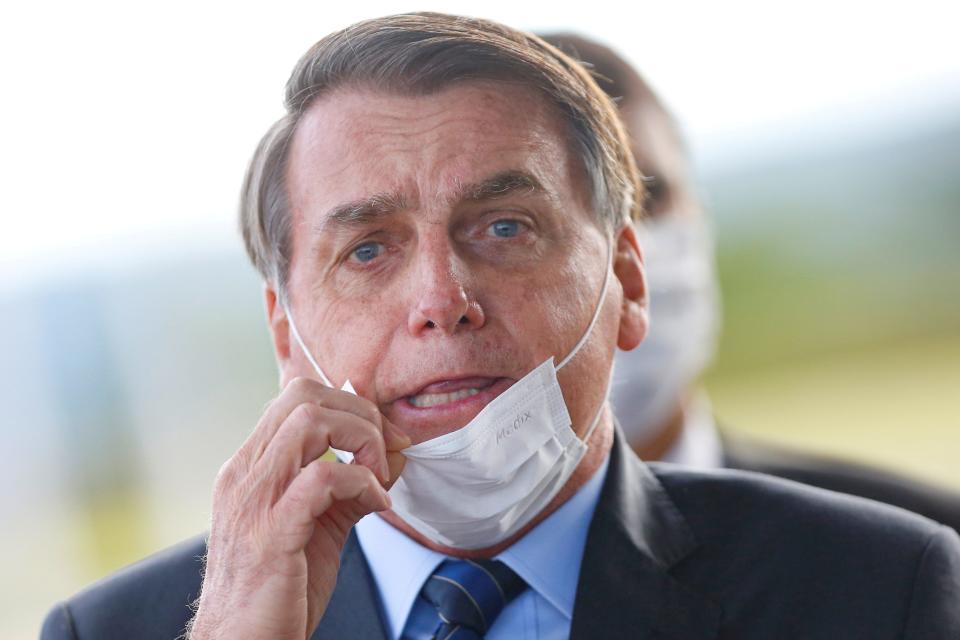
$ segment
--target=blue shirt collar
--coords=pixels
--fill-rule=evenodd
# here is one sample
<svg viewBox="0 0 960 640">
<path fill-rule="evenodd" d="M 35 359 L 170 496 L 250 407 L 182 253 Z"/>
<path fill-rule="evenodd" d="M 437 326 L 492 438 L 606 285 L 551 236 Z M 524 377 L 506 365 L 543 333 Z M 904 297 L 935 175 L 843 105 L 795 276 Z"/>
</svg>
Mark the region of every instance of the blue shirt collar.
<svg viewBox="0 0 960 640">
<path fill-rule="evenodd" d="M 389 637 L 399 638 L 415 600 L 426 580 L 446 557 L 421 545 L 398 530 L 375 514 L 370 514 L 361 519 L 354 528 L 370 568 L 384 609 Z"/>
<path fill-rule="evenodd" d="M 556 511 L 510 547 L 496 556 L 522 577 L 534 591 L 567 618 L 571 620 L 582 558 L 588 530 L 609 465 L 609 455 L 604 463 L 580 489 Z M 399 638 L 422 585 L 446 556 L 422 546 L 372 513 L 363 519 L 354 527 L 362 549 L 367 559 L 385 611 L 390 637 Z"/>
<path fill-rule="evenodd" d="M 523 578 L 530 587 L 557 609 L 568 619 L 572 619 L 572 614 L 584 548 L 589 527 L 609 465 L 609 455 L 602 465 L 580 489 L 556 511 L 510 547 L 496 556 Z"/>
</svg>

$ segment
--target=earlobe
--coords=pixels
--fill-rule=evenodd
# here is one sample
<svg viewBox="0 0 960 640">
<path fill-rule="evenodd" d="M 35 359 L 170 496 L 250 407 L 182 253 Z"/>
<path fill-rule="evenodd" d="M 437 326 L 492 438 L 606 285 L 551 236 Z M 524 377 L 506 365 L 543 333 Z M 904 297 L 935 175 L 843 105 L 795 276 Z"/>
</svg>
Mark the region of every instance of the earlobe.
<svg viewBox="0 0 960 640">
<path fill-rule="evenodd" d="M 637 239 L 636 231 L 632 223 L 626 223 L 617 234 L 614 261 L 614 272 L 622 287 L 623 295 L 617 345 L 621 350 L 632 350 L 641 343 L 646 334 L 649 321 L 648 311 L 647 288 L 641 248 Z"/>
</svg>

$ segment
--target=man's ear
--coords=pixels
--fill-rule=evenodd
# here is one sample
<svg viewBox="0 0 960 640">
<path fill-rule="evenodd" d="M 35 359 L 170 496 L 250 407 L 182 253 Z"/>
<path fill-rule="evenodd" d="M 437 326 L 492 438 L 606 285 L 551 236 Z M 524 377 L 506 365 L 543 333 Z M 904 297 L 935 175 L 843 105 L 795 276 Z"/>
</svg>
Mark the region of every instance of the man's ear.
<svg viewBox="0 0 960 640">
<path fill-rule="evenodd" d="M 268 325 L 270 330 L 276 359 L 280 376 L 281 387 L 285 385 L 288 378 L 287 373 L 291 368 L 290 328 L 288 319 L 284 308 L 279 299 L 279 295 L 269 283 L 264 285 L 265 307 Z"/>
<path fill-rule="evenodd" d="M 622 287 L 623 293 L 617 346 L 624 351 L 632 350 L 640 344 L 646 335 L 649 323 L 647 287 L 642 254 L 633 223 L 628 222 L 618 231 L 615 239 L 614 272 Z"/>
</svg>

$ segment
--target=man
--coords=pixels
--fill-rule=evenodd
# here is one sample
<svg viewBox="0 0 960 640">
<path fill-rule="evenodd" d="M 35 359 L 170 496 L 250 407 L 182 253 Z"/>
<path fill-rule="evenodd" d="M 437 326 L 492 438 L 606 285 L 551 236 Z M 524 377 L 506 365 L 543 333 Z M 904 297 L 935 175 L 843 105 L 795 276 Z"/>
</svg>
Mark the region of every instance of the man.
<svg viewBox="0 0 960 640">
<path fill-rule="evenodd" d="M 724 467 L 762 472 L 835 491 L 856 495 L 899 506 L 960 530 L 960 495 L 883 471 L 838 460 L 776 448 L 733 433 L 718 431 L 697 380 L 712 358 L 719 320 L 718 297 L 711 239 L 705 212 L 697 196 L 679 127 L 654 92 L 634 68 L 610 48 L 575 34 L 553 34 L 544 36 L 547 41 L 588 65 L 605 91 L 615 98 L 631 139 L 633 153 L 640 170 L 647 180 L 645 263 L 649 281 L 652 321 L 650 330 L 641 347 L 629 352 L 620 351 L 616 354 L 611 399 L 618 420 L 631 446 L 643 460 L 663 460 L 704 469 Z"/>
<path fill-rule="evenodd" d="M 137 565 L 57 606 L 45 622 L 44 638 L 158 638 L 175 636 L 190 619 L 189 603 L 199 594 L 189 634 L 193 638 L 595 638 L 946 637 L 959 632 L 960 542 L 951 530 L 887 507 L 751 475 L 647 468 L 619 441 L 605 400 L 615 347 L 634 348 L 646 333 L 645 282 L 631 217 L 639 216 L 637 173 L 613 105 L 578 64 L 533 37 L 487 21 L 419 13 L 361 23 L 321 40 L 301 59 L 287 86 L 288 114 L 267 133 L 250 166 L 241 216 L 247 247 L 266 280 L 267 312 L 284 389 L 217 477 L 209 541 L 194 540 Z M 354 461 L 345 465 L 319 457 L 330 446 Z"/>
</svg>

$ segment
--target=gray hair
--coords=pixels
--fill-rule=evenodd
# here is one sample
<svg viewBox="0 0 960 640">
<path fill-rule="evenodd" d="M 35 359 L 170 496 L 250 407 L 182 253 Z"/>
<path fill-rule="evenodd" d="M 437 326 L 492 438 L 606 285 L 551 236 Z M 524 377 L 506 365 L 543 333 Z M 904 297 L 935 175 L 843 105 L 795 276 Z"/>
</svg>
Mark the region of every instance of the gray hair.
<svg viewBox="0 0 960 640">
<path fill-rule="evenodd" d="M 240 205 L 240 226 L 248 254 L 261 275 L 285 298 L 290 264 L 290 209 L 286 183 L 288 150 L 299 120 L 317 97 L 343 86 L 363 87 L 405 95 L 428 95 L 458 83 L 487 80 L 516 83 L 536 89 L 556 108 L 572 133 L 571 148 L 581 163 L 590 184 L 594 210 L 608 231 L 617 228 L 630 219 L 639 219 L 642 188 L 627 139 L 613 104 L 580 64 L 537 37 L 490 21 L 435 13 L 417 13 L 392 16 L 361 22 L 321 39 L 298 62 L 287 82 L 285 100 L 286 114 L 269 129 L 257 147 L 246 174 Z"/>
</svg>

